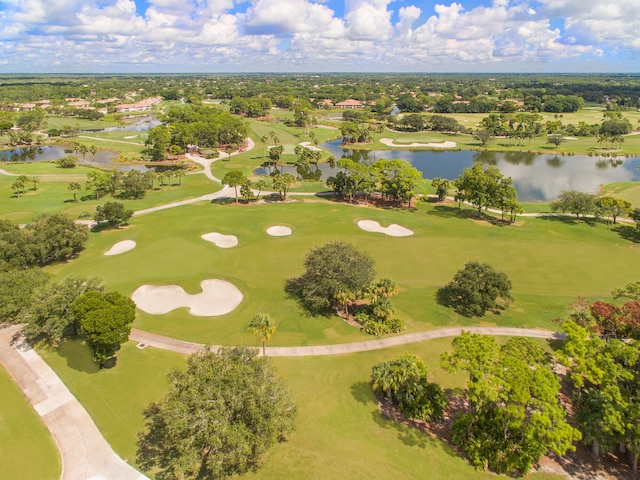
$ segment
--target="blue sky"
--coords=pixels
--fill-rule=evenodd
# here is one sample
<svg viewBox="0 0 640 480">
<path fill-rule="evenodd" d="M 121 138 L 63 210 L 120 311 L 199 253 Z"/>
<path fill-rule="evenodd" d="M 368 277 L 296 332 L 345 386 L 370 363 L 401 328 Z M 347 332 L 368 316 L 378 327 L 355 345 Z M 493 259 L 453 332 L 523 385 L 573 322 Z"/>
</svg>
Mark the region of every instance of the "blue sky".
<svg viewBox="0 0 640 480">
<path fill-rule="evenodd" d="M 321 72 L 326 71 L 371 72 L 640 72 L 640 0 L 459 0 L 453 1 L 391 0 L 0 0 L 0 73 L 78 72 L 113 73 L 142 72 Z"/>
</svg>

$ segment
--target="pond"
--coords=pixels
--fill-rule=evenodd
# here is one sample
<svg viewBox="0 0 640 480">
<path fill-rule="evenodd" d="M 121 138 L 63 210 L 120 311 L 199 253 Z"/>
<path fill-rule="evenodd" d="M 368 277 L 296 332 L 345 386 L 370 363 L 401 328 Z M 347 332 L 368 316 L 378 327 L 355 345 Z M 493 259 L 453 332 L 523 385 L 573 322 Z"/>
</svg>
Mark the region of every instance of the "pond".
<svg viewBox="0 0 640 480">
<path fill-rule="evenodd" d="M 152 115 L 143 115 L 145 116 L 123 117 L 122 120 L 126 122 L 126 125 L 96 129 L 92 129 L 82 130 L 85 132 L 106 132 L 121 131 L 144 132 L 163 123 L 154 116 Z"/>
<path fill-rule="evenodd" d="M 61 145 L 59 146 L 29 146 L 16 148 L 9 150 L 0 151 L 0 162 L 31 162 L 54 161 L 67 155 L 73 155 L 72 147 Z M 117 153 L 105 150 L 98 150 L 94 158 L 89 152 L 85 156 L 84 161 L 81 155 L 77 155 L 79 165 L 91 165 L 106 168 L 115 168 L 119 170 L 130 170 L 134 169 L 142 171 L 148 170 L 145 165 L 126 165 L 113 162 L 117 157 Z"/>
<path fill-rule="evenodd" d="M 562 191 L 575 190 L 592 193 L 596 193 L 601 185 L 615 182 L 640 180 L 640 157 L 624 158 L 607 158 L 595 156 L 538 154 L 523 152 L 484 152 L 463 150 L 459 151 L 374 150 L 368 151 L 344 149 L 340 146 L 341 139 L 320 145 L 338 158 L 347 158 L 369 164 L 381 159 L 401 159 L 407 161 L 423 173 L 424 178 L 430 179 L 438 177 L 452 180 L 458 177 L 464 169 L 479 161 L 497 167 L 505 177 L 512 177 L 520 202 L 556 200 Z M 299 172 L 293 167 L 287 167 L 286 171 L 298 176 L 315 180 L 324 180 L 340 171 L 337 167 L 333 168 L 328 164 L 320 164 L 317 169 L 311 166 Z M 261 174 L 268 174 L 267 168 L 259 168 L 254 173 Z"/>
</svg>

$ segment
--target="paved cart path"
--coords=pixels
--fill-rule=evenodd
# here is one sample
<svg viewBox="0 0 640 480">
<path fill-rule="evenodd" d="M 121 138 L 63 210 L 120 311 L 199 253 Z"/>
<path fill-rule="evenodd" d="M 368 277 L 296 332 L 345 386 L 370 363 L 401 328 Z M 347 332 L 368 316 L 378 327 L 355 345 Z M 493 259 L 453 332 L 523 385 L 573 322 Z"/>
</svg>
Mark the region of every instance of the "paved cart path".
<svg viewBox="0 0 640 480">
<path fill-rule="evenodd" d="M 495 336 L 514 336 L 549 339 L 565 339 L 565 334 L 547 330 L 504 327 L 458 327 L 444 328 L 423 332 L 419 332 L 391 337 L 352 343 L 309 346 L 275 347 L 266 347 L 267 356 L 280 357 L 319 356 L 362 352 L 415 343 L 435 339 L 458 336 L 464 331 Z M 150 346 L 189 355 L 200 350 L 206 345 L 176 339 L 133 328 L 131 332 L 129 339 Z M 211 349 L 216 350 L 221 346 L 213 345 Z"/>
<path fill-rule="evenodd" d="M 15 325 L 0 329 L 0 362 L 21 389 L 52 435 L 60 452 L 62 464 L 61 480 L 149 480 L 145 476 L 129 465 L 112 450 L 85 409 L 71 393 L 55 373 L 33 349 L 21 340 L 12 345 L 12 340 L 20 330 L 20 326 Z"/>
</svg>

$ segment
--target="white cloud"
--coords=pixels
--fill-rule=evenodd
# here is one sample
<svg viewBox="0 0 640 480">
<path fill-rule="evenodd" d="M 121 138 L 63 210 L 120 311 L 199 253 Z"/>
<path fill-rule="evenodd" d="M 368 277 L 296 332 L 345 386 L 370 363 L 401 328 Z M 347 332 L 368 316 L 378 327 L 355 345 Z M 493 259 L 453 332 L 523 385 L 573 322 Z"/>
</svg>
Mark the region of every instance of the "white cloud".
<svg viewBox="0 0 640 480">
<path fill-rule="evenodd" d="M 508 69 L 513 65 L 533 66 L 542 61 L 546 65 L 569 58 L 612 58 L 620 48 L 640 52 L 640 0 L 634 0 L 504 0 L 484 0 L 483 5 L 471 7 L 468 0 L 458 0 L 434 5 L 429 2 L 396 2 L 392 0 L 345 0 L 345 16 L 339 18 L 326 0 L 150 0 L 146 12 L 137 12 L 134 0 L 0 0 L 0 53 L 5 71 L 33 71 L 33 65 L 43 70 L 68 69 L 109 71 L 138 62 L 146 68 L 166 71 L 165 66 L 174 64 L 177 70 L 210 70 L 225 64 L 227 69 L 260 70 L 298 69 L 319 70 L 430 70 L 434 68 L 453 70 L 475 70 L 477 66 L 494 65 Z"/>
<path fill-rule="evenodd" d="M 386 8 L 390 2 L 389 0 L 347 0 L 345 3 L 346 8 L 345 17 L 349 34 L 349 38 L 353 40 L 359 40 L 384 41 L 389 39 L 393 32 L 393 28 L 391 24 L 391 11 Z"/>
</svg>

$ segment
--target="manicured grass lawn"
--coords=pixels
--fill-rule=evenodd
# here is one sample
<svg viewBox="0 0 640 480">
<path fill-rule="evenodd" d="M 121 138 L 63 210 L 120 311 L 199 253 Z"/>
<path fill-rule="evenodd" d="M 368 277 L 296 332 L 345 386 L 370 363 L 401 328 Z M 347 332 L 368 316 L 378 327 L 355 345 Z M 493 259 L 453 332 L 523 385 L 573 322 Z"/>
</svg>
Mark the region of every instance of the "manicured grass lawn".
<svg viewBox="0 0 640 480">
<path fill-rule="evenodd" d="M 2 478 L 26 480 L 42 480 L 59 478 L 61 471 L 60 457 L 56 446 L 46 427 L 17 386 L 5 370 L 0 366 L 0 469 Z"/>
<path fill-rule="evenodd" d="M 17 165 L 0 165 L 0 167 L 14 173 L 29 175 L 49 174 L 50 170 L 57 175 L 42 177 L 36 192 L 29 183 L 27 193 L 19 198 L 14 198 L 11 184 L 15 181 L 15 177 L 0 175 L 0 218 L 9 220 L 16 223 L 26 223 L 31 221 L 38 215 L 46 213 L 64 213 L 76 219 L 84 212 L 92 216 L 97 205 L 101 205 L 108 201 L 117 201 L 123 203 L 128 209 L 139 210 L 159 205 L 201 196 L 219 190 L 221 185 L 210 181 L 202 174 L 185 175 L 182 179 L 182 186 L 179 187 L 177 178 L 172 178 L 172 186 L 157 187 L 152 191 L 148 191 L 143 199 L 133 200 L 104 197 L 96 200 L 92 191 L 81 190 L 78 194 L 78 202 L 73 202 L 73 194 L 67 190 L 69 182 L 78 182 L 84 186 L 86 182 L 86 174 L 90 171 L 90 167 L 78 167 L 67 170 L 60 169 L 48 163 L 30 163 Z"/>
<path fill-rule="evenodd" d="M 633 207 L 640 207 L 640 182 L 618 182 L 606 185 L 602 189 L 602 195 L 607 195 L 626 200 L 631 203 Z"/>
<path fill-rule="evenodd" d="M 133 342 L 127 342 L 117 354 L 117 363 L 115 368 L 100 370 L 92 360 L 89 349 L 78 340 L 67 340 L 57 351 L 43 346 L 38 347 L 38 351 L 87 410 L 102 433 L 115 451 L 128 462 L 134 464 L 136 435 L 144 426 L 143 410 L 153 401 L 159 400 L 166 391 L 169 385 L 166 375 L 171 370 L 185 367 L 184 357 L 178 354 L 150 348 L 138 349 Z"/>
<path fill-rule="evenodd" d="M 142 284 L 179 284 L 192 294 L 200 291 L 199 282 L 210 277 L 229 280 L 243 292 L 244 300 L 235 311 L 221 317 L 193 317 L 182 308 L 165 315 L 138 313 L 135 327 L 179 338 L 212 344 L 256 344 L 256 339 L 245 330 L 249 321 L 258 311 L 270 314 L 276 322 L 278 330 L 271 343 L 275 345 L 299 345 L 341 343 L 370 338 L 350 327 L 337 317 L 310 317 L 284 290 L 285 279 L 302 274 L 304 256 L 309 249 L 336 240 L 352 243 L 375 259 L 377 276 L 393 278 L 400 287 L 400 295 L 394 299 L 398 315 L 406 320 L 409 332 L 448 326 L 482 324 L 556 329 L 553 319 L 564 316 L 576 297 L 607 298 L 613 289 L 637 279 L 638 244 L 621 237 L 630 231 L 608 230 L 604 224 L 577 222 L 570 218 L 521 218 L 517 225 L 503 226 L 476 219 L 469 208 L 459 215 L 457 207 L 421 202 L 416 210 L 362 208 L 314 200 L 248 206 L 205 204 L 190 205 L 132 218 L 130 226 L 124 229 L 91 234 L 87 248 L 76 261 L 47 268 L 59 278 L 70 274 L 102 277 L 108 287 L 129 295 Z M 467 319 L 438 304 L 435 298 L 437 290 L 451 280 L 456 271 L 471 259 L 485 262 L 507 273 L 513 284 L 514 303 L 499 315 L 490 314 L 480 319 Z M 415 236 L 397 238 L 361 231 L 355 223 L 362 219 L 378 220 L 384 226 L 396 223 L 415 231 Z M 237 235 L 239 247 L 223 250 L 201 239 L 201 235 L 210 232 Z M 127 239 L 135 240 L 138 246 L 132 251 L 111 258 L 103 255 L 114 243 Z M 264 230 L 271 225 L 286 225 L 294 229 L 291 237 L 269 237 Z"/>
<path fill-rule="evenodd" d="M 370 478 L 401 479 L 413 478 L 452 479 L 488 479 L 496 476 L 476 471 L 447 446 L 437 439 L 391 421 L 381 415 L 369 384 L 371 368 L 377 362 L 394 358 L 404 353 L 413 353 L 425 360 L 434 380 L 449 388 L 460 389 L 464 384 L 464 375 L 449 375 L 439 368 L 439 355 L 450 348 L 451 339 L 442 339 L 381 351 L 328 357 L 273 359 L 274 365 L 290 387 L 299 409 L 296 430 L 289 440 L 274 448 L 259 471 L 242 477 L 259 480 L 290 478 L 321 479 Z M 118 453 L 130 463 L 135 463 L 136 434 L 144 425 L 142 411 L 151 401 L 158 400 L 167 389 L 166 373 L 173 368 L 180 368 L 185 364 L 182 356 L 149 348 L 139 351 L 131 341 L 118 353 L 118 364 L 114 369 L 98 371 L 92 366 L 86 348 L 78 342 L 68 342 L 57 352 L 43 351 L 44 357 L 88 410 L 107 439 Z M 559 478 L 549 475 L 533 475 L 537 479 Z"/>
</svg>

